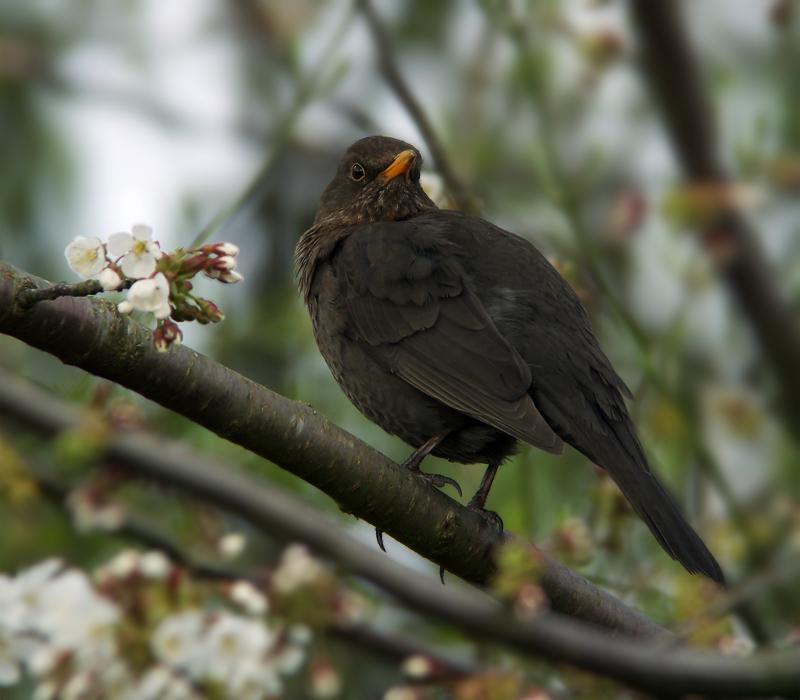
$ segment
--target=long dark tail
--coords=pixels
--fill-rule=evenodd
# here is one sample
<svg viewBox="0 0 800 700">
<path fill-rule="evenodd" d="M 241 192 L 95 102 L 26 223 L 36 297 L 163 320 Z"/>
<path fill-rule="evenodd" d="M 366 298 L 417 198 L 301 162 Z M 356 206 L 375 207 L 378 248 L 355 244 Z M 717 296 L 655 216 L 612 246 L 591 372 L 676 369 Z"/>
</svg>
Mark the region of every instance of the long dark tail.
<svg viewBox="0 0 800 700">
<path fill-rule="evenodd" d="M 651 471 L 641 446 L 633 431 L 632 425 L 626 421 L 612 426 L 618 440 L 601 451 L 604 453 L 598 461 L 609 473 L 639 516 L 644 520 L 661 546 L 671 557 L 679 562 L 691 573 L 700 573 L 721 584 L 725 584 L 723 573 L 719 564 L 699 536 L 686 520 L 672 497 Z"/>
</svg>

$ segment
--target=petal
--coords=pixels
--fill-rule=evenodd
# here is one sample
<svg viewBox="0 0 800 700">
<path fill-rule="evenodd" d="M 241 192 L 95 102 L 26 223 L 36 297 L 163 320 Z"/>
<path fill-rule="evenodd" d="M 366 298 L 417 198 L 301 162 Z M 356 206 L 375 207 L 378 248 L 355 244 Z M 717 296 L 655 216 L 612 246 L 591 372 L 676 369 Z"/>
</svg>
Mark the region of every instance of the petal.
<svg viewBox="0 0 800 700">
<path fill-rule="evenodd" d="M 136 279 L 148 278 L 155 270 L 156 266 L 156 262 L 154 257 L 148 253 L 137 255 L 131 253 L 123 257 L 120 263 L 123 273 L 127 276 Z"/>
<path fill-rule="evenodd" d="M 106 268 L 99 273 L 98 280 L 105 291 L 115 291 L 120 285 L 122 280 L 118 274 L 111 268 Z"/>
<path fill-rule="evenodd" d="M 159 244 L 156 242 L 149 242 L 146 247 L 148 253 L 152 255 L 153 257 L 157 259 L 161 258 L 164 254 L 161 250 Z"/>
<path fill-rule="evenodd" d="M 150 226 L 143 224 L 136 224 L 132 226 L 132 235 L 137 241 L 141 241 L 145 242 L 149 241 L 152 237 L 152 229 Z"/>
<path fill-rule="evenodd" d="M 85 275 L 88 279 L 94 277 L 106 266 L 107 262 L 100 249 L 95 257 L 92 261 L 87 263 Z"/>
<path fill-rule="evenodd" d="M 165 275 L 159 272 L 152 278 L 155 284 L 155 288 L 162 294 L 167 298 L 169 294 L 169 283 Z"/>
<path fill-rule="evenodd" d="M 165 319 L 169 317 L 171 313 L 171 308 L 169 302 L 165 301 L 157 308 L 153 312 L 156 319 L 160 320 Z"/>
<path fill-rule="evenodd" d="M 77 274 L 85 278 L 90 278 L 97 274 L 106 264 L 105 256 L 103 252 L 102 243 L 96 238 L 77 237 L 65 248 L 65 256 L 70 269 Z"/>
<path fill-rule="evenodd" d="M 16 684 L 20 679 L 20 672 L 17 664 L 5 658 L 0 658 L 0 686 L 8 686 Z"/>
<path fill-rule="evenodd" d="M 108 240 L 107 249 L 110 255 L 115 258 L 126 254 L 131 250 L 135 242 L 134 238 L 128 232 L 119 232 L 111 235 Z"/>
</svg>

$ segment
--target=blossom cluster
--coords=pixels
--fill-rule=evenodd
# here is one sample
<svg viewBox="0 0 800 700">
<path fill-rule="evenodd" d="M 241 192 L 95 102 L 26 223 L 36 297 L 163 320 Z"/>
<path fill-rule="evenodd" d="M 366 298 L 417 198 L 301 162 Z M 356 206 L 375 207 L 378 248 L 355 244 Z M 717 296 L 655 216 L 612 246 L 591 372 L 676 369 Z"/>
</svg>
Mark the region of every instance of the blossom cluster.
<svg viewBox="0 0 800 700">
<path fill-rule="evenodd" d="M 204 591 L 160 551 L 124 550 L 94 572 L 93 578 L 54 559 L 37 564 L 11 577 L 0 575 L 0 686 L 16 685 L 26 675 L 34 680 L 36 700 L 80 700 L 103 697 L 131 700 L 192 700 L 208 697 L 243 700 L 280 697 L 284 691 L 284 677 L 297 673 L 305 664 L 312 635 L 309 627 L 272 614 L 270 599 L 261 588 L 246 580 L 208 586 Z M 292 564 L 281 563 L 276 570 L 292 591 L 315 582 L 308 572 L 298 572 L 295 547 Z M 322 575 L 322 567 L 309 556 L 312 574 Z M 332 666 L 326 666 L 327 687 L 331 689 Z M 315 685 L 316 660 L 311 667 L 312 689 Z"/>
<path fill-rule="evenodd" d="M 133 226 L 131 231 L 112 234 L 105 243 L 97 237 L 76 237 L 66 247 L 65 254 L 69 267 L 77 274 L 85 279 L 96 279 L 104 291 L 116 291 L 127 288 L 126 298 L 118 306 L 120 313 L 142 312 L 152 314 L 157 322 L 154 338 L 155 347 L 164 352 L 173 344 L 180 344 L 182 334 L 175 321 L 195 320 L 201 323 L 217 322 L 225 318 L 219 308 L 209 300 L 198 297 L 192 293 L 193 286 L 190 280 L 199 273 L 226 284 L 239 282 L 244 278 L 236 269 L 239 250 L 234 244 L 226 242 L 205 245 L 187 250 L 179 248 L 170 253 L 163 252 L 159 243 L 153 239 L 153 232 L 149 226 L 138 224 Z"/>
</svg>

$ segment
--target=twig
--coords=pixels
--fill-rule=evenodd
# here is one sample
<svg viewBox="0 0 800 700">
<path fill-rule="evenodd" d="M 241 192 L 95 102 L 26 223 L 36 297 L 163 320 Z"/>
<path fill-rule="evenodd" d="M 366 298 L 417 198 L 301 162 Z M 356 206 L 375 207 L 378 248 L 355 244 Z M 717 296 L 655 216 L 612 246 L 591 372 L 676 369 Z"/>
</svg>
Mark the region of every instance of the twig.
<svg viewBox="0 0 800 700">
<path fill-rule="evenodd" d="M 358 4 L 368 24 L 377 51 L 382 72 L 389 85 L 399 100 L 403 104 L 422 135 L 433 159 L 434 164 L 444 180 L 450 193 L 460 210 L 471 213 L 477 213 L 478 207 L 476 201 L 460 179 L 446 154 L 446 150 L 437 135 L 427 115 L 400 71 L 394 56 L 392 40 L 369 0 L 358 0 Z"/>
<path fill-rule="evenodd" d="M 331 622 L 326 629 L 327 633 L 344 641 L 399 663 L 413 655 L 421 655 L 431 660 L 436 672 L 427 680 L 438 680 L 454 677 L 476 675 L 485 670 L 467 660 L 453 657 L 410 637 L 398 635 L 375 629 L 365 624 L 347 624 L 339 622 Z M 171 560 L 191 573 L 195 578 L 213 581 L 226 581 L 249 580 L 257 583 L 261 577 L 257 574 L 232 565 L 205 561 L 190 554 L 172 537 L 140 516 L 127 512 L 119 526 L 104 534 L 125 538 L 165 553 Z M 46 470 L 27 464 L 28 470 L 42 493 L 61 509 L 66 510 L 66 500 L 69 494 L 69 488 Z"/>
<path fill-rule="evenodd" d="M 114 305 L 93 299 L 61 298 L 21 313 L 10 304 L 21 287 L 44 286 L 44 282 L 0 262 L 0 330 L 94 374 L 122 384 L 284 468 L 327 493 L 346 511 L 366 520 L 454 574 L 479 585 L 487 584 L 495 572 L 494 549 L 501 541 L 497 529 L 484 518 L 435 489 L 351 435 L 333 425 L 308 406 L 291 401 L 183 346 L 161 353 L 154 349 L 148 329 L 118 313 Z M 662 628 L 537 550 L 546 565 L 542 583 L 553 609 L 613 630 L 643 636 L 663 634 Z M 62 406 L 56 411 L 51 396 L 37 401 L 8 379 L 0 381 L 2 400 L 12 415 L 27 415 L 27 421 L 48 431 L 66 427 Z M 130 444 L 126 446 L 146 470 L 157 464 L 173 479 L 181 473 L 187 488 L 198 488 L 199 470 L 156 448 Z M 317 538 L 319 544 L 335 548 L 339 535 L 326 526 L 318 528 L 279 501 L 270 513 L 279 528 L 286 517 L 300 539 Z M 206 469 L 204 486 L 211 501 L 219 503 L 219 489 L 235 488 L 231 498 L 238 499 L 239 489 L 249 495 L 249 483 L 222 479 L 214 469 Z M 255 510 L 263 517 L 263 509 L 277 499 L 266 492 Z"/>
<path fill-rule="evenodd" d="M 796 695 L 800 690 L 800 652 L 762 652 L 747 658 L 732 658 L 695 650 L 666 651 L 661 638 L 650 643 L 618 637 L 553 612 L 528 619 L 510 615 L 497 601 L 474 588 L 460 586 L 442 587 L 432 578 L 423 577 L 343 534 L 327 517 L 228 468 L 217 467 L 203 457 L 157 441 L 145 435 L 132 433 L 112 437 L 107 444 L 107 457 L 136 467 L 138 472 L 168 482 L 234 512 L 268 534 L 277 533 L 307 541 L 357 575 L 372 581 L 410 608 L 456 626 L 484 640 L 493 640 L 532 655 L 576 665 L 660 696 L 701 693 L 709 697 L 742 697 L 779 694 Z M 75 425 L 78 418 L 64 402 L 27 387 L 20 393 L 21 383 L 6 376 L 0 382 L 0 411 L 24 420 L 28 425 L 48 433 Z"/>
<path fill-rule="evenodd" d="M 98 280 L 87 280 L 79 283 L 59 283 L 40 288 L 25 288 L 20 291 L 16 298 L 16 302 L 21 308 L 25 309 L 29 308 L 40 301 L 51 300 L 64 296 L 88 296 L 97 294 L 104 291 Z"/>
</svg>

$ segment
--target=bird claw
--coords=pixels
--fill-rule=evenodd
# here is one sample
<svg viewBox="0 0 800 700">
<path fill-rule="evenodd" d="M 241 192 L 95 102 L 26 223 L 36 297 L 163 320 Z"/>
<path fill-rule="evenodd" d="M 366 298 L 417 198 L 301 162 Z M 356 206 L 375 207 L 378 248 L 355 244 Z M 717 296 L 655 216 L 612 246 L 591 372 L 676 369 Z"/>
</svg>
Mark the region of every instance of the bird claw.
<svg viewBox="0 0 800 700">
<path fill-rule="evenodd" d="M 375 527 L 375 531 L 377 542 L 381 550 L 385 553 L 387 551 L 384 544 L 383 537 L 383 531 L 379 528 Z"/>
<path fill-rule="evenodd" d="M 439 574 L 442 585 L 445 585 L 445 567 L 442 565 L 440 565 L 439 572 Z"/>
<path fill-rule="evenodd" d="M 488 522 L 495 527 L 502 536 L 504 529 L 504 523 L 502 517 L 496 512 L 488 510 L 477 504 L 471 501 L 467 504 L 467 508 L 477 513 Z"/>
<path fill-rule="evenodd" d="M 462 496 L 462 490 L 457 481 L 447 476 L 439 474 L 431 474 L 419 471 L 419 474 L 425 481 L 438 488 L 441 488 L 447 485 L 452 486 L 461 498 Z"/>
</svg>

